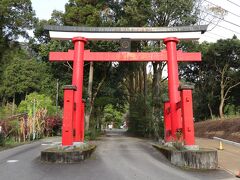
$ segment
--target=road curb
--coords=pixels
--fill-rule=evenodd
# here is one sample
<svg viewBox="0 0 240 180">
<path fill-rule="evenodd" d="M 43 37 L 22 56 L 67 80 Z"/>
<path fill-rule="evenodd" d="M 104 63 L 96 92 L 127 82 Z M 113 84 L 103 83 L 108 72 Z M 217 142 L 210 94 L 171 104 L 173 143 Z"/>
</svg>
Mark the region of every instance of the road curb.
<svg viewBox="0 0 240 180">
<path fill-rule="evenodd" d="M 222 141 L 223 142 L 227 144 L 235 145 L 236 146 L 240 147 L 240 143 L 239 143 L 232 141 L 224 139 L 217 137 L 213 137 L 213 139 Z"/>
</svg>

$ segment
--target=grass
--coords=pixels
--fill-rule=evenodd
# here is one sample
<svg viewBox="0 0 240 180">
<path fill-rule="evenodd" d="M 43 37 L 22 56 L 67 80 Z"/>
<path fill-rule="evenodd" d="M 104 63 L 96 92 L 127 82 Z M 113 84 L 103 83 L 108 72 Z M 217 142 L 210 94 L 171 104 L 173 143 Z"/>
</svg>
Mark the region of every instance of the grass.
<svg viewBox="0 0 240 180">
<path fill-rule="evenodd" d="M 17 142 L 12 139 L 8 139 L 8 141 L 7 139 L 4 146 L 0 146 L 0 151 L 1 151 L 12 148 L 22 145 L 30 143 L 29 141 L 23 142 Z"/>
<path fill-rule="evenodd" d="M 97 140 L 97 138 L 103 133 L 101 131 L 93 130 L 87 130 L 89 131 L 85 131 L 85 138 L 84 136 L 85 141 L 88 141 Z"/>
<path fill-rule="evenodd" d="M 7 150 L 5 149 L 15 148 L 15 147 L 23 145 L 32 143 L 36 141 L 41 140 L 41 139 L 32 140 L 30 141 L 20 142 L 16 141 L 12 138 L 8 138 L 10 139 L 5 140 L 5 144 L 2 146 L 0 146 L 0 151 Z"/>
</svg>

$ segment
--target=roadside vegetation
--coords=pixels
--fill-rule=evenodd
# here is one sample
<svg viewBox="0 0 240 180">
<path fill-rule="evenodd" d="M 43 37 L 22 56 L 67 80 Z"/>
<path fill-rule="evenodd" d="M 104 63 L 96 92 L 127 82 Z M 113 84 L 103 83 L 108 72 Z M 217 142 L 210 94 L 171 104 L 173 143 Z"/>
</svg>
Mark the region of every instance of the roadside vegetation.
<svg viewBox="0 0 240 180">
<path fill-rule="evenodd" d="M 63 63 L 48 63 L 48 52 L 53 51 L 66 51 L 74 47 L 71 42 L 51 40 L 43 29 L 44 25 L 90 26 L 95 27 L 140 27 L 149 26 L 153 27 L 170 26 L 185 26 L 203 24 L 208 24 L 206 20 L 212 19 L 212 22 L 218 21 L 214 17 L 223 18 L 227 13 L 223 8 L 212 6 L 204 7 L 201 0 L 179 0 L 173 1 L 159 0 L 151 1 L 147 0 L 97 1 L 69 0 L 65 7 L 65 12 L 53 11 L 51 19 L 47 20 L 39 20 L 32 9 L 30 0 L 22 0 L 21 2 L 14 0 L 2 0 L 0 4 L 0 122 L 1 129 L 0 146 L 12 142 L 21 142 L 33 140 L 47 136 L 60 134 L 63 102 L 63 86 L 71 84 L 72 64 L 67 62 Z M 168 94 L 167 79 L 165 73 L 166 62 L 134 63 L 130 62 L 116 63 L 104 62 L 100 63 L 84 63 L 84 89 L 83 96 L 86 101 L 86 111 L 85 122 L 87 139 L 95 138 L 107 125 L 112 123 L 114 127 L 119 128 L 126 121 L 129 131 L 135 135 L 159 139 L 163 136 L 163 100 L 167 100 Z M 196 122 L 217 117 L 222 118 L 226 116 L 240 116 L 240 41 L 236 35 L 230 39 L 220 40 L 214 43 L 192 41 L 182 42 L 178 45 L 178 50 L 189 51 L 202 51 L 202 62 L 194 63 L 181 63 L 179 67 L 181 83 L 191 83 L 195 85 L 194 95 L 194 114 Z M 117 51 L 121 50 L 119 42 L 88 41 L 86 48 L 92 51 Z M 165 48 L 162 42 L 149 41 L 131 42 L 131 51 L 159 51 Z M 33 30 L 34 36 L 30 37 L 27 30 Z M 209 14 L 203 14 L 205 10 Z M 20 38 L 26 40 L 20 42 Z"/>
<path fill-rule="evenodd" d="M 61 124 L 61 120 L 60 115 L 56 115 L 56 108 L 53 104 L 51 98 L 45 95 L 39 94 L 34 92 L 26 96 L 26 99 L 22 101 L 16 109 L 13 109 L 13 104 L 8 104 L 4 106 L 0 109 L 2 116 L 0 123 L 1 132 L 0 135 L 0 146 L 9 146 L 9 147 L 45 137 L 53 136 L 59 134 L 60 134 Z M 10 115 L 13 113 L 15 115 Z"/>
<path fill-rule="evenodd" d="M 237 117 L 235 117 L 218 119 L 203 121 L 196 123 L 195 124 L 195 135 L 198 137 L 207 138 L 211 138 L 216 137 L 221 138 L 232 141 L 240 143 L 240 120 L 239 116 Z"/>
</svg>

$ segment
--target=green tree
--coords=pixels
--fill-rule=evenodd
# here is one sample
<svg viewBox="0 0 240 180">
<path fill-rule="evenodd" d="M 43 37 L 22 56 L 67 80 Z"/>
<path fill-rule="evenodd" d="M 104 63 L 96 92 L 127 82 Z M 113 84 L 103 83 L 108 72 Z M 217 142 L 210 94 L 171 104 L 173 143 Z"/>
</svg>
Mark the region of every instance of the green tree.
<svg viewBox="0 0 240 180">
<path fill-rule="evenodd" d="M 123 123 L 123 113 L 114 108 L 110 103 L 109 105 L 105 106 L 103 113 L 104 114 L 103 117 L 103 121 L 105 125 L 113 123 L 115 128 L 119 128 Z"/>
<path fill-rule="evenodd" d="M 30 58 L 26 53 L 22 52 L 24 50 L 19 50 L 22 53 L 20 57 L 18 53 L 12 54 L 7 58 L 5 59 L 10 59 L 11 62 L 7 65 L 3 73 L 2 80 L 1 94 L 3 96 L 2 98 L 8 99 L 12 99 L 15 104 L 15 98 L 18 105 L 20 101 L 25 98 L 26 94 L 28 94 L 34 91 L 43 92 L 45 92 L 52 96 L 53 92 L 53 88 L 52 77 L 50 73 L 49 72 L 48 67 L 45 63 L 39 62 L 35 60 Z"/>
<path fill-rule="evenodd" d="M 185 82 L 189 82 L 195 84 L 195 87 L 193 92 L 194 114 L 196 121 L 201 120 L 203 120 L 210 117 L 213 118 L 216 113 L 217 91 L 218 91 L 216 85 L 215 81 L 212 77 L 214 76 L 215 71 L 211 71 L 211 69 L 208 65 L 208 61 L 205 60 L 206 55 L 210 46 L 211 46 L 211 43 L 204 42 L 200 44 L 199 42 L 195 41 L 193 42 L 182 42 L 179 46 L 180 49 L 187 52 L 201 52 L 202 54 L 202 60 L 203 61 L 194 63 L 195 62 L 187 63 L 180 63 L 180 73 L 181 81 Z M 208 85 L 211 84 L 210 86 Z"/>
<path fill-rule="evenodd" d="M 80 26 L 78 25 L 93 26 L 100 26 L 101 24 L 101 15 L 100 17 L 101 12 L 104 8 L 106 3 L 105 2 L 107 1 L 99 1 L 95 0 L 91 1 L 79 0 L 69 0 L 69 2 L 65 5 L 64 24 L 67 25 Z"/>
<path fill-rule="evenodd" d="M 190 82 L 195 83 L 194 98 L 195 112 L 196 117 L 200 120 L 211 117 L 217 116 L 224 117 L 224 107 L 226 103 L 227 105 L 225 112 L 230 112 L 229 107 L 234 107 L 230 105 L 239 106 L 239 103 L 237 102 L 238 96 L 235 92 L 239 90 L 240 85 L 239 72 L 240 63 L 239 58 L 239 40 L 235 38 L 231 38 L 233 39 L 220 40 L 215 43 L 190 44 L 190 48 L 186 48 L 189 49 L 202 52 L 202 62 L 196 63 L 187 64 L 181 67 L 182 71 L 183 71 L 182 76 L 185 80 Z M 231 112 L 232 111 L 238 111 L 237 108 L 232 108 Z"/>
<path fill-rule="evenodd" d="M 35 92 L 32 93 L 26 96 L 25 100 L 21 101 L 21 102 L 18 107 L 18 112 L 24 113 L 22 112 L 27 112 L 29 117 L 33 117 L 35 115 L 33 114 L 37 112 L 40 110 L 45 109 L 47 110 L 47 114 L 51 116 L 51 115 L 55 115 L 56 109 L 53 102 L 50 97 L 44 94 L 39 94 Z"/>
<path fill-rule="evenodd" d="M 210 68 L 214 69 L 215 71 L 215 75 L 214 79 L 217 84 L 219 91 L 220 89 L 219 96 L 219 115 L 222 119 L 224 115 L 224 106 L 227 100 L 232 89 L 240 85 L 239 71 L 240 63 L 240 42 L 238 39 L 232 38 L 234 39 L 220 40 L 216 43 L 212 44 L 213 45 L 209 47 L 208 53 L 206 54 L 206 58 L 209 62 Z"/>
<path fill-rule="evenodd" d="M 27 30 L 31 29 L 33 25 L 34 19 L 34 12 L 31 5 L 31 1 L 29 0 L 1 0 L 0 5 L 0 61 L 1 59 L 2 53 L 5 51 L 8 46 L 8 42 L 12 40 L 16 40 L 19 36 L 26 37 L 24 38 L 28 37 Z"/>
<path fill-rule="evenodd" d="M 28 35 L 27 30 L 30 30 L 33 26 L 34 20 L 35 22 L 34 11 L 32 10 L 31 1 L 29 0 L 1 0 L 0 3 L 0 64 L 1 62 L 0 71 L 0 82 L 2 85 L 0 89 L 0 101 L 4 101 L 3 100 L 2 98 L 6 95 L 4 95 L 2 90 L 6 88 L 3 85 L 3 77 L 4 79 L 3 71 L 4 73 L 6 67 L 12 62 L 13 56 L 19 56 L 19 58 L 23 57 L 25 53 L 24 53 L 20 50 L 22 45 L 21 43 L 17 42 L 17 41 L 19 37 L 28 38 Z"/>
<path fill-rule="evenodd" d="M 27 95 L 25 100 L 21 101 L 21 102 L 18 107 L 18 112 L 24 112 L 28 114 L 28 121 L 27 125 L 29 129 L 29 138 L 35 139 L 44 136 L 44 133 L 50 130 L 47 128 L 51 128 L 55 127 L 50 124 L 54 122 L 48 122 L 48 119 L 45 118 L 48 116 L 52 116 L 56 114 L 56 108 L 53 104 L 52 100 L 51 99 L 48 95 L 36 93 L 37 92 L 34 92 L 28 95 Z"/>
</svg>

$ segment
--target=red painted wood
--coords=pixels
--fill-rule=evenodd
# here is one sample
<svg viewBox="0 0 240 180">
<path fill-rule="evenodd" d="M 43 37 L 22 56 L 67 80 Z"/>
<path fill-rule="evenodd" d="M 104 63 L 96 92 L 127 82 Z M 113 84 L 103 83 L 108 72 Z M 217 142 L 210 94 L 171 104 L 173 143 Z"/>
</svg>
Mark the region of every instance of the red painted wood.
<svg viewBox="0 0 240 180">
<path fill-rule="evenodd" d="M 183 128 L 183 134 L 185 145 L 193 145 L 195 144 L 194 129 L 193 114 L 192 97 L 192 90 L 188 89 L 184 90 L 184 88 L 181 92 L 182 110 Z"/>
<path fill-rule="evenodd" d="M 171 134 L 173 139 L 177 139 L 176 132 L 182 128 L 181 113 L 181 109 L 177 108 L 177 104 L 180 100 L 180 92 L 178 91 L 179 85 L 178 71 L 177 52 L 176 46 L 178 42 L 178 39 L 176 38 L 167 38 L 163 40 L 166 45 L 167 51 L 168 52 L 167 55 L 168 61 L 167 59 L 168 71 L 168 90 L 170 107 L 171 115 Z"/>
<path fill-rule="evenodd" d="M 134 61 L 138 62 L 159 61 L 167 61 L 167 54 L 166 50 L 164 50 L 160 52 L 90 52 L 90 50 L 85 50 L 84 53 L 84 61 L 93 61 L 98 62 L 115 61 L 124 62 Z M 74 54 L 74 50 L 70 50 L 67 52 L 50 52 L 49 56 L 49 60 L 52 61 L 73 61 Z M 177 60 L 185 62 L 186 61 L 201 61 L 201 53 L 188 53 L 180 51 L 177 51 Z"/>
<path fill-rule="evenodd" d="M 81 137 L 80 135 L 80 141 L 83 142 L 84 140 L 84 126 L 85 122 L 84 124 L 85 120 L 85 103 L 86 102 L 82 101 L 81 106 L 81 120 L 80 129 L 80 133 Z"/>
<path fill-rule="evenodd" d="M 164 105 L 164 133 L 165 131 L 164 135 L 165 134 L 164 136 L 165 142 L 170 142 L 171 140 L 171 119 L 170 108 L 170 104 L 169 102 L 165 102 Z"/>
<path fill-rule="evenodd" d="M 73 119 L 74 101 L 74 90 L 72 89 L 65 89 L 64 92 L 64 106 L 63 117 L 62 134 L 62 145 L 65 146 L 71 146 L 73 143 Z"/>
<path fill-rule="evenodd" d="M 74 101 L 76 105 L 76 108 L 74 112 L 73 122 L 75 122 L 73 124 L 75 132 L 74 142 L 83 142 L 84 140 L 84 134 L 81 133 L 85 133 L 80 130 L 85 127 L 80 127 L 85 123 L 80 122 L 83 121 L 82 116 L 82 108 L 81 110 L 82 104 L 82 95 L 83 85 L 84 59 L 83 61 L 84 55 L 84 46 L 86 42 L 86 40 L 85 38 L 77 37 L 78 38 L 73 38 L 74 48 L 74 59 L 73 68 L 72 85 L 76 86 L 78 88 L 77 89 L 74 94 Z"/>
</svg>

